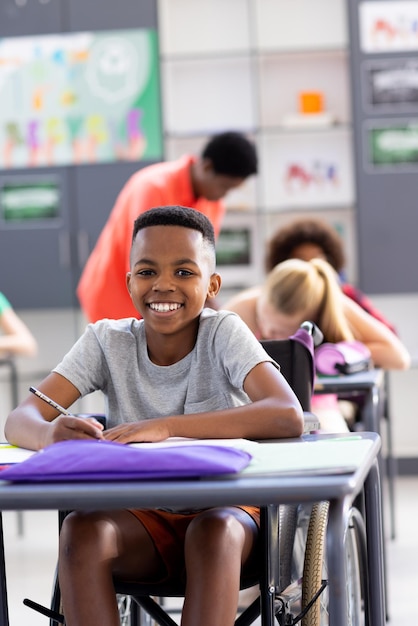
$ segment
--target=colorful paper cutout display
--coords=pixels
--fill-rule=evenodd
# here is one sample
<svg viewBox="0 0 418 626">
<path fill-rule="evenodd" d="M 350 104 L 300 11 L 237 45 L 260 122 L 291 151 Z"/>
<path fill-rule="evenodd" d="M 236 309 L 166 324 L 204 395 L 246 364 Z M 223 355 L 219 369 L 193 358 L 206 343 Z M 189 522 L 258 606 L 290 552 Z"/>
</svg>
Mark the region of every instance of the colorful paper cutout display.
<svg viewBox="0 0 418 626">
<path fill-rule="evenodd" d="M 90 32 L 0 39 L 0 96 L 2 104 L 0 112 L 0 168 L 33 167 L 146 159 L 162 157 L 162 139 L 158 69 L 158 48 L 156 31 L 148 29 L 133 29 L 124 31 Z"/>
</svg>

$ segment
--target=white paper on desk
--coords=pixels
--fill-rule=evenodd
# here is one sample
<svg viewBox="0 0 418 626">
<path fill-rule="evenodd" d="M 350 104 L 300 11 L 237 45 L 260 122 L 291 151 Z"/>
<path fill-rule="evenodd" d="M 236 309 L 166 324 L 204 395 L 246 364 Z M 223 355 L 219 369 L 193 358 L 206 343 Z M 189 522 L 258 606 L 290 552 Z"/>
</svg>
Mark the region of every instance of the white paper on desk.
<svg viewBox="0 0 418 626">
<path fill-rule="evenodd" d="M 25 460 L 37 452 L 36 451 L 23 448 L 16 447 L 6 443 L 0 443 L 0 465 L 9 465 L 19 463 Z"/>
<path fill-rule="evenodd" d="M 163 449 L 170 446 L 189 445 L 219 446 L 232 447 L 248 452 L 254 456 L 256 448 L 261 444 L 257 442 L 241 438 L 231 439 L 200 439 L 177 437 L 172 437 L 160 442 L 140 443 L 131 443 L 130 446 L 137 448 L 148 448 L 150 447 Z"/>
<path fill-rule="evenodd" d="M 252 456 L 255 454 L 254 450 L 259 444 L 256 442 L 244 439 L 198 439 L 175 437 L 159 442 L 127 444 L 136 448 L 150 448 L 148 447 L 163 449 L 170 446 L 189 445 L 222 446 L 232 447 L 249 452 Z M 10 465 L 22 462 L 37 452 L 35 451 L 13 446 L 7 443 L 0 443 L 0 465 Z"/>
<path fill-rule="evenodd" d="M 366 457 L 373 443 L 370 439 L 360 439 L 353 434 L 352 438 L 337 439 L 337 438 L 324 441 L 283 442 L 277 443 L 264 443 L 259 449 L 254 451 L 253 459 L 247 467 L 242 471 L 240 475 L 256 475 L 285 474 L 300 475 L 305 473 L 326 474 L 346 474 L 355 472 Z"/>
</svg>

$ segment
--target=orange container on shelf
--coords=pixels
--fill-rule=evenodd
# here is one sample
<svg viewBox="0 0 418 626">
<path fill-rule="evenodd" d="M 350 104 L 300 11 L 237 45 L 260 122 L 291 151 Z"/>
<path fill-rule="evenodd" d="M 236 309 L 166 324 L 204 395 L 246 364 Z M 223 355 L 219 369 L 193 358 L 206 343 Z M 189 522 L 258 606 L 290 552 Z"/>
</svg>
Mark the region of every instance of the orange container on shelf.
<svg viewBox="0 0 418 626">
<path fill-rule="evenodd" d="M 299 107 L 300 113 L 305 114 L 309 114 L 322 113 L 324 110 L 324 97 L 322 92 L 315 92 L 312 91 L 308 92 L 300 92 L 299 97 Z"/>
</svg>

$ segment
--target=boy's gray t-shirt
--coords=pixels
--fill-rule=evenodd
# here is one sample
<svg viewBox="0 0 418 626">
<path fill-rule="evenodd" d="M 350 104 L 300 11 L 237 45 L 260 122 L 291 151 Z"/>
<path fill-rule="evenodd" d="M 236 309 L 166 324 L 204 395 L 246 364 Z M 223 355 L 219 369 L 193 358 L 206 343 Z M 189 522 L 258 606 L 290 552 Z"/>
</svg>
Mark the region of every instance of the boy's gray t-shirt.
<svg viewBox="0 0 418 626">
<path fill-rule="evenodd" d="M 274 363 L 242 320 L 233 312 L 204 309 L 200 318 L 197 340 L 194 349 L 180 361 L 170 366 L 157 366 L 148 358 L 144 321 L 131 318 L 116 320 L 104 320 L 88 325 L 84 333 L 58 366 L 53 370 L 68 379 L 80 392 L 82 396 L 100 389 L 105 394 L 108 428 L 120 423 L 186 413 L 190 414 L 223 409 L 248 403 L 249 399 L 243 389 L 243 383 L 248 373 L 258 364 L 266 361 Z"/>
</svg>

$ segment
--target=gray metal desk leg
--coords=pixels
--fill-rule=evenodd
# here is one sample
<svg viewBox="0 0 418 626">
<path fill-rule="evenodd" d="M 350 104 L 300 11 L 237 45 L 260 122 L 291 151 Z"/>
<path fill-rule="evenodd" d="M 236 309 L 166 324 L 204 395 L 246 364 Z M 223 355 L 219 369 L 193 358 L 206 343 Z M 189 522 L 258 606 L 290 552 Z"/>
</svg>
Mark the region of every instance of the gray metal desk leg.
<svg viewBox="0 0 418 626">
<path fill-rule="evenodd" d="M 262 564 L 260 580 L 260 600 L 261 604 L 260 611 L 262 626 L 273 626 L 275 622 L 275 607 L 274 609 L 276 588 L 278 584 L 279 558 L 278 538 L 279 520 L 279 505 L 270 505 L 260 509 L 260 523 L 262 542 Z"/>
<path fill-rule="evenodd" d="M 386 590 L 384 572 L 383 534 L 382 527 L 382 513 L 381 492 L 379 468 L 378 462 L 375 461 L 365 482 L 366 530 L 367 528 L 367 547 L 369 571 L 370 623 L 374 626 L 384 626 L 386 621 L 385 608 L 386 604 L 385 591 Z"/>
<path fill-rule="evenodd" d="M 365 417 L 364 421 L 366 430 L 380 434 L 380 422 L 383 416 L 383 408 L 378 388 L 374 386 L 367 396 L 365 407 Z M 387 569 L 386 546 L 385 542 L 382 543 L 383 564 L 384 586 L 385 609 L 387 620 L 389 615 L 388 600 Z M 383 476 L 385 473 L 385 468 L 382 450 L 380 450 L 378 456 L 378 460 L 380 472 Z M 390 491 L 389 495 L 392 520 L 392 537 L 394 534 L 394 500 Z M 385 520 L 382 512 L 382 531 L 384 537 L 385 535 Z M 388 476 L 389 482 L 389 487 L 393 482 L 393 477 Z M 380 488 L 380 477 L 379 480 L 380 501 L 383 497 Z M 381 508 L 384 506 L 380 503 Z"/>
<path fill-rule="evenodd" d="M 1 587 L 0 594 L 1 605 L 0 610 L 0 626 L 9 626 L 8 604 L 7 597 L 7 586 L 6 579 L 5 558 L 4 548 L 3 525 L 2 514 L 0 510 L 0 579 L 0 583 Z"/>
<path fill-rule="evenodd" d="M 329 592 L 329 610 L 330 624 L 337 624 L 340 626 L 349 626 L 347 611 L 347 593 L 345 563 L 345 544 L 344 540 L 345 536 L 345 532 L 348 523 L 349 503 L 347 498 L 330 501 L 327 537 L 327 557 Z"/>
<path fill-rule="evenodd" d="M 380 415 L 381 411 L 379 397 L 379 389 L 374 386 L 366 393 L 365 401 L 362 414 L 365 431 L 380 433 Z"/>
<path fill-rule="evenodd" d="M 18 372 L 15 360 L 11 357 L 12 358 L 0 359 L 0 365 L 5 365 L 9 368 L 10 372 L 11 405 L 12 410 L 13 409 L 18 406 L 19 402 L 18 376 Z M 18 535 L 23 536 L 24 532 L 23 511 L 17 511 L 17 519 Z"/>
<path fill-rule="evenodd" d="M 385 370 L 384 387 L 384 397 L 382 401 L 382 417 L 386 419 L 387 450 L 386 463 L 385 468 L 387 472 L 389 492 L 390 513 L 391 533 L 391 538 L 393 541 L 396 537 L 396 520 L 395 483 L 398 472 L 396 459 L 394 455 L 393 444 L 392 422 L 391 413 L 389 372 Z"/>
</svg>

